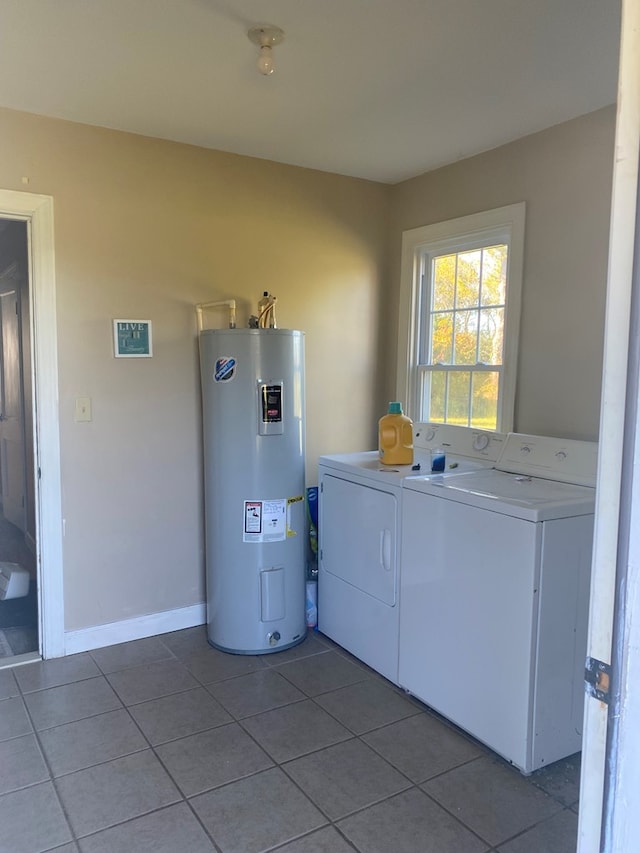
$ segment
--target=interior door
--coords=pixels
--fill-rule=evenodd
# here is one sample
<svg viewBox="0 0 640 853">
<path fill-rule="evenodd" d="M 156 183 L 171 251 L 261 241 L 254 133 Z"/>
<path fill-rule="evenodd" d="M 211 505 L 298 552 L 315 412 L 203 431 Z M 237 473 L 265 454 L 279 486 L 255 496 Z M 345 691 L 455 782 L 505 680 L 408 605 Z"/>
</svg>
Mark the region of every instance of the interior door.
<svg viewBox="0 0 640 853">
<path fill-rule="evenodd" d="M 17 287 L 0 293 L 1 364 L 0 371 L 0 486 L 4 517 L 24 532 L 26 528 L 24 413 L 24 404 L 22 392 L 20 331 L 20 301 Z"/>
</svg>

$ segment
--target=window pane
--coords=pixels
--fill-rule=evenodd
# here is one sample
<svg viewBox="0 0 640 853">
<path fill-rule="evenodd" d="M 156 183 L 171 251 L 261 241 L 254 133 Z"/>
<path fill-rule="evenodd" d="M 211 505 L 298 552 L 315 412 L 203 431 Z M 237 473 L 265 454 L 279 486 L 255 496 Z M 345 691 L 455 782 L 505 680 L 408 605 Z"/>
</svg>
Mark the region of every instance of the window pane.
<svg viewBox="0 0 640 853">
<path fill-rule="evenodd" d="M 503 364 L 504 313 L 504 308 L 487 308 L 480 311 L 480 332 L 479 361 L 488 364 Z"/>
<path fill-rule="evenodd" d="M 524 203 L 405 231 L 403 235 L 403 275 L 400 315 L 408 321 L 398 348 L 398 369 L 401 386 L 406 384 L 408 412 L 412 418 L 505 431 L 512 428 L 515 365 L 508 360 L 517 350 L 523 247 Z"/>
<path fill-rule="evenodd" d="M 424 386 L 422 420 L 436 422 L 445 422 L 445 417 L 446 373 L 438 371 L 434 372 L 429 371 L 424 374 Z"/>
<path fill-rule="evenodd" d="M 483 250 L 482 279 L 482 295 L 481 299 L 482 305 L 505 304 L 507 267 L 507 245 L 499 245 L 493 247 L 489 247 Z"/>
<path fill-rule="evenodd" d="M 482 254 L 481 249 L 477 251 L 460 253 L 458 257 L 457 273 L 456 308 L 466 308 L 478 306 L 479 301 L 481 258 Z"/>
<path fill-rule="evenodd" d="M 469 421 L 470 401 L 470 372 L 466 371 L 462 372 L 453 372 L 448 375 L 448 389 L 446 413 L 446 422 L 461 425 L 468 425 Z"/>
<path fill-rule="evenodd" d="M 454 304 L 456 260 L 456 254 L 436 257 L 433 261 L 433 291 L 432 310 L 435 311 L 452 309 Z"/>
<path fill-rule="evenodd" d="M 493 430 L 497 429 L 498 397 L 499 376 L 498 372 L 473 372 L 472 382 L 471 426 L 479 428 Z"/>
<path fill-rule="evenodd" d="M 447 364 L 451 363 L 452 359 L 453 337 L 453 312 L 433 315 L 432 326 L 430 364 L 436 364 L 440 363 Z"/>
<path fill-rule="evenodd" d="M 454 364 L 475 364 L 477 360 L 478 316 L 478 311 L 461 311 L 455 313 L 455 336 L 454 359 Z"/>
</svg>

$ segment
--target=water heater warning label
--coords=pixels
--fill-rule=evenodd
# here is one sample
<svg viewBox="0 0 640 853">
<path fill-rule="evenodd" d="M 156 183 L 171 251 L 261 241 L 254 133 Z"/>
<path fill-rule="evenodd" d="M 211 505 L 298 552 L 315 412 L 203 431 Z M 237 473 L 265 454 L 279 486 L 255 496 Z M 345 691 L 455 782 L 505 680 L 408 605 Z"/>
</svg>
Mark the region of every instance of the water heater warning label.
<svg viewBox="0 0 640 853">
<path fill-rule="evenodd" d="M 286 536 L 287 500 L 244 501 L 244 515 L 243 542 L 267 542 L 284 540 Z"/>
</svg>

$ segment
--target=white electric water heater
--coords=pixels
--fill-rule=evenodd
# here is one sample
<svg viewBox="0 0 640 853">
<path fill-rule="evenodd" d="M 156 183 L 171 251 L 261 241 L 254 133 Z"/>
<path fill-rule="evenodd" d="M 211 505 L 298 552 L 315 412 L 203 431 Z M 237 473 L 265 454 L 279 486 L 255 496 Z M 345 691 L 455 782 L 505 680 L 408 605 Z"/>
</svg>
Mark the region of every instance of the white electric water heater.
<svg viewBox="0 0 640 853">
<path fill-rule="evenodd" d="M 300 643 L 306 635 L 305 606 L 305 522 L 304 335 L 300 331 L 266 328 L 204 330 L 199 334 L 203 401 L 208 642 L 221 650 L 242 654 L 258 654 L 278 651 Z"/>
</svg>

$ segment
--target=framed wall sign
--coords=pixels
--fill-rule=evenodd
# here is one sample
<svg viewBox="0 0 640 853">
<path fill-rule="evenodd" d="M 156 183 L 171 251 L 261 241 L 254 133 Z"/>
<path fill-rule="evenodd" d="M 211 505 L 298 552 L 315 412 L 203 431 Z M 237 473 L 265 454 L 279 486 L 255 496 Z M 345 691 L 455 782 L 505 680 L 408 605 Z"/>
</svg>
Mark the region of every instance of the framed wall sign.
<svg viewBox="0 0 640 853">
<path fill-rule="evenodd" d="M 127 357 L 131 358 L 152 357 L 152 322 L 147 320 L 136 320 L 114 319 L 113 324 L 114 346 L 114 354 L 116 358 Z"/>
</svg>

